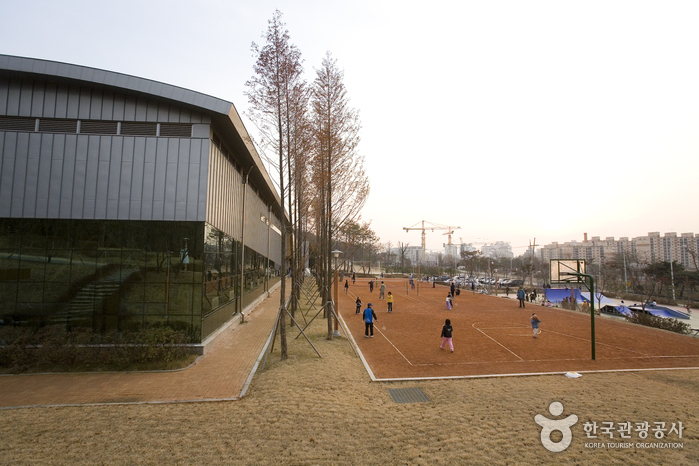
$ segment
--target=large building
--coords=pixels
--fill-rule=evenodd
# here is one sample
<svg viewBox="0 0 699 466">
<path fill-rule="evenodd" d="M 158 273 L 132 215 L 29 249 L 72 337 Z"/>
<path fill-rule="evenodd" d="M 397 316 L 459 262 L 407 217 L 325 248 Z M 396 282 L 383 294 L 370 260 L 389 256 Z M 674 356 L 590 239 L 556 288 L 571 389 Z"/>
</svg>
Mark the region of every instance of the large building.
<svg viewBox="0 0 699 466">
<path fill-rule="evenodd" d="M 647 263 L 664 262 L 676 262 L 682 264 L 686 270 L 696 270 L 699 262 L 699 236 L 692 233 L 683 233 L 679 236 L 674 232 L 666 233 L 662 238 L 659 232 L 651 232 L 646 236 L 633 238 L 623 237 L 616 240 L 612 237 L 602 238 L 594 236 L 589 239 L 585 233 L 582 243 L 575 240 L 561 244 L 556 242 L 543 246 L 539 251 L 541 259 L 548 261 L 552 259 L 583 259 L 594 264 L 603 265 L 608 260 L 619 257 L 623 258 L 624 254 L 633 254 L 640 260 Z"/>
<path fill-rule="evenodd" d="M 232 103 L 201 93 L 137 77 L 81 66 L 0 54 L 0 300 L 0 325 L 62 326 L 66 328 L 87 327 L 99 331 L 135 329 L 150 325 L 165 325 L 187 330 L 193 342 L 202 344 L 239 312 L 280 280 L 280 199 Z"/>
</svg>

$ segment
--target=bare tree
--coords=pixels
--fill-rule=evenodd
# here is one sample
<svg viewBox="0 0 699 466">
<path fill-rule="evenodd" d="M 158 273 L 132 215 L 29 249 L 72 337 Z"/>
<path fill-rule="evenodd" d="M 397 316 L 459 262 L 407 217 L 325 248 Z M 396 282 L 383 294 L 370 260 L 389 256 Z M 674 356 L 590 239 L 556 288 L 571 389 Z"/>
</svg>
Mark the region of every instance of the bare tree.
<svg viewBox="0 0 699 466">
<path fill-rule="evenodd" d="M 245 83 L 248 88 L 246 94 L 251 105 L 248 115 L 257 126 L 263 138 L 263 146 L 274 149 L 278 157 L 277 169 L 281 202 L 281 272 L 286 276 L 287 264 L 287 216 L 284 203 L 287 192 L 285 186 L 285 163 L 290 171 L 291 144 L 293 129 L 290 123 L 293 119 L 291 112 L 298 107 L 297 99 L 301 93 L 299 88 L 303 87 L 301 53 L 297 47 L 289 43 L 289 34 L 281 20 L 282 13 L 277 9 L 268 24 L 265 45 L 261 47 L 254 43 L 251 48 L 257 57 L 252 78 Z M 281 357 L 283 361 L 288 358 L 285 325 L 285 300 L 286 294 L 285 279 L 281 279 L 280 320 Z"/>
<path fill-rule="evenodd" d="M 399 257 L 401 270 L 401 273 L 404 272 L 407 251 L 409 246 L 409 243 L 398 242 L 399 253 Z"/>
<path fill-rule="evenodd" d="M 342 226 L 349 221 L 356 221 L 369 193 L 369 182 L 363 167 L 363 158 L 356 151 L 359 140 L 360 125 L 357 111 L 350 108 L 343 81 L 344 75 L 328 52 L 324 58 L 312 86 L 312 96 L 311 100 L 314 143 L 313 181 L 317 192 L 317 198 L 315 204 L 317 225 L 316 229 L 320 243 L 319 258 L 322 262 L 321 285 L 324 303 L 330 302 L 331 266 L 330 252 L 333 248 L 333 242 L 339 234 Z M 329 313 L 325 313 L 328 317 L 328 339 L 332 339 L 332 319 Z"/>
</svg>

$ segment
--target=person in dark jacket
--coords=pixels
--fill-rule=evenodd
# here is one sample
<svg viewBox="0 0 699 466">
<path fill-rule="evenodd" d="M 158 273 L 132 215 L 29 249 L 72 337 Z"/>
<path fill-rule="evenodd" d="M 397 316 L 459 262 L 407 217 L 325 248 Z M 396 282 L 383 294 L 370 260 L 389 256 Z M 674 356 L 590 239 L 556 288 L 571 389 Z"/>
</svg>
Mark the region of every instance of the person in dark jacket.
<svg viewBox="0 0 699 466">
<path fill-rule="evenodd" d="M 524 290 L 520 287 L 517 293 L 517 298 L 519 301 L 519 307 L 521 308 L 525 308 L 525 296 L 526 294 Z"/>
<path fill-rule="evenodd" d="M 446 319 L 442 331 L 441 336 L 443 339 L 442 345 L 439 347 L 443 350 L 445 349 L 445 345 L 448 343 L 452 354 L 454 351 L 452 340 L 452 333 L 453 329 L 451 325 L 450 319 Z"/>
</svg>

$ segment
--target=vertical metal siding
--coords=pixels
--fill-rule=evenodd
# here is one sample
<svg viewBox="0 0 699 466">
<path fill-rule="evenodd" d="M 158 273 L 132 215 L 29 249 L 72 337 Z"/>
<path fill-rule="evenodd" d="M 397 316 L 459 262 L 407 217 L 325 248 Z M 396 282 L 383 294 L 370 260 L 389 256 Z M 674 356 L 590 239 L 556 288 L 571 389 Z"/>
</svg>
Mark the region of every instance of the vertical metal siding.
<svg viewBox="0 0 699 466">
<path fill-rule="evenodd" d="M 48 210 L 49 188 L 52 176 L 51 170 L 52 168 L 52 152 L 54 135 L 50 134 L 40 134 L 40 154 L 36 181 L 35 185 L 36 193 L 36 205 L 34 217 L 45 218 L 48 216 Z M 27 186 L 30 186 L 31 180 L 27 179 Z"/>
<path fill-rule="evenodd" d="M 60 205 L 59 218 L 71 218 L 72 211 L 74 178 L 76 175 L 75 167 L 76 168 L 77 141 L 78 137 L 75 135 L 66 135 L 65 140 L 63 160 L 63 168 L 60 193 Z"/>
<path fill-rule="evenodd" d="M 0 114 L 7 114 L 7 106 L 9 87 L 9 80 L 4 78 L 0 78 Z"/>
<path fill-rule="evenodd" d="M 44 101 L 41 116 L 51 118 L 55 118 L 56 104 L 56 100 L 57 88 L 56 84 L 48 83 L 45 88 L 44 97 Z"/>
<path fill-rule="evenodd" d="M 118 168 L 119 172 L 119 177 L 117 189 L 117 198 L 118 202 L 117 219 L 129 219 L 130 206 L 131 202 L 132 188 L 135 181 L 133 175 L 133 151 L 134 149 L 133 138 L 114 138 L 121 140 L 121 163 Z"/>
<path fill-rule="evenodd" d="M 130 200 L 129 214 L 127 218 L 135 219 L 136 218 L 141 218 L 141 211 L 143 188 L 143 182 L 145 171 L 145 138 L 125 138 L 125 151 L 127 146 L 133 146 L 133 157 L 131 193 Z"/>
<path fill-rule="evenodd" d="M 49 183 L 48 192 L 48 206 L 47 217 L 52 218 L 60 218 L 61 198 L 62 193 L 61 190 L 64 166 L 65 146 L 66 135 L 59 134 L 53 136 L 51 156 L 51 162 Z"/>
<path fill-rule="evenodd" d="M 80 87 L 78 93 L 79 97 L 78 104 L 78 114 L 77 118 L 84 119 L 90 119 L 91 105 L 92 101 L 91 96 L 91 90 L 88 88 Z"/>
<path fill-rule="evenodd" d="M 153 189 L 155 177 L 155 152 L 156 148 L 154 138 L 146 138 L 145 145 L 145 157 L 142 193 L 141 206 L 141 214 L 140 219 L 145 220 L 153 220 L 153 213 L 154 193 Z"/>
<path fill-rule="evenodd" d="M 0 200 L 4 201 L 0 203 L 0 217 L 6 217 L 10 216 L 11 208 L 11 203 L 6 200 L 11 200 L 12 196 L 13 177 L 14 173 L 15 156 L 15 152 L 17 133 L 10 133 L 0 132 L 0 148 L 2 152 L 0 159 Z"/>
<path fill-rule="evenodd" d="M 56 100 L 54 118 L 67 118 L 68 112 L 68 88 L 64 86 L 59 86 L 56 90 Z"/>
<path fill-rule="evenodd" d="M 10 216 L 14 217 L 18 217 L 22 216 L 22 210 L 24 198 L 24 187 L 26 176 L 27 157 L 15 157 L 13 174 L 12 179 L 11 209 Z M 29 135 L 26 133 L 18 133 L 15 145 L 15 154 L 24 154 L 28 153 L 29 143 Z"/>
<path fill-rule="evenodd" d="M 31 116 L 31 110 L 33 90 L 33 82 L 26 80 L 22 80 L 21 84 L 21 88 L 19 100 L 19 116 Z"/>
<path fill-rule="evenodd" d="M 80 88 L 75 86 L 68 87 L 67 98 L 67 109 L 65 117 L 73 119 L 79 118 L 80 100 Z"/>
<path fill-rule="evenodd" d="M 45 87 L 44 83 L 40 82 L 36 82 L 33 87 L 32 100 L 31 107 L 30 116 L 37 117 L 41 116 L 43 113 L 45 93 Z"/>
<path fill-rule="evenodd" d="M 211 144 L 209 154 L 210 158 L 207 197 L 207 222 L 237 240 L 241 240 L 242 206 L 242 176 L 220 151 L 215 145 Z"/>
<path fill-rule="evenodd" d="M 7 114 L 13 116 L 18 116 L 19 114 L 20 103 L 21 87 L 20 82 L 16 80 L 10 80 L 8 84 Z"/>
<path fill-rule="evenodd" d="M 24 184 L 22 210 L 24 216 L 30 218 L 36 218 L 36 212 L 37 191 L 38 175 L 40 156 L 41 134 L 29 134 L 28 149 L 28 155 L 26 169 L 24 175 Z"/>
<path fill-rule="evenodd" d="M 0 131 L 0 216 L 8 217 L 202 221 L 206 219 L 211 141 L 207 138 L 166 138 L 139 136 L 37 133 Z M 0 115 L 46 118 L 74 118 L 115 121 L 133 121 L 137 118 L 150 121 L 211 124 L 209 116 L 143 98 L 139 99 L 92 88 L 12 79 L 0 79 Z M 241 201 L 240 176 L 228 162 L 220 159 L 218 172 L 231 182 L 222 188 L 229 212 L 217 213 L 219 220 L 238 238 L 240 234 L 240 215 L 232 205 L 239 206 Z M 235 218 L 225 218 L 230 212 Z"/>
<path fill-rule="evenodd" d="M 85 188 L 87 168 L 87 157 L 88 137 L 79 137 L 76 141 L 76 152 L 75 167 L 72 196 L 71 218 L 92 218 L 90 217 L 85 217 L 83 212 L 85 197 Z"/>
<path fill-rule="evenodd" d="M 107 195 L 107 219 L 119 219 L 119 213 L 121 200 L 120 199 L 122 179 L 122 162 L 123 153 L 122 149 L 123 143 L 123 138 L 113 136 L 108 138 L 110 143 L 109 185 Z M 128 206 L 128 191 L 125 196 L 125 201 Z M 130 181 L 130 177 L 126 177 L 126 182 Z"/>
</svg>

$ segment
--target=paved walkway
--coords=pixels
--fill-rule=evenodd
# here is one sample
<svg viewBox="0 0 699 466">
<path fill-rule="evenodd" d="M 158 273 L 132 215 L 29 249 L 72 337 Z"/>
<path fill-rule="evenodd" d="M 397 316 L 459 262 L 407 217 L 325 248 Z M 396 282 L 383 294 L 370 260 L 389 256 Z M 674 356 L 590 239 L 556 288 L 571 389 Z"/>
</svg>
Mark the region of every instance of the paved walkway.
<svg viewBox="0 0 699 466">
<path fill-rule="evenodd" d="M 167 372 L 82 373 L 7 375 L 0 376 L 0 409 L 35 406 L 47 406 L 114 403 L 148 403 L 225 400 L 234 400 L 240 397 L 273 329 L 279 305 L 280 286 L 268 297 L 251 310 L 246 310 L 246 323 L 231 326 L 218 336 L 213 349 L 209 351 L 192 366 L 183 370 Z"/>
</svg>

